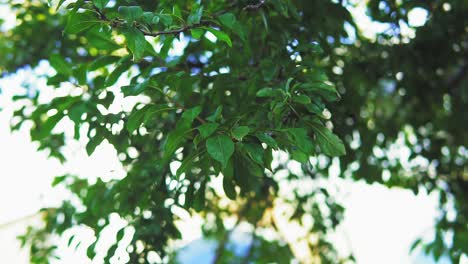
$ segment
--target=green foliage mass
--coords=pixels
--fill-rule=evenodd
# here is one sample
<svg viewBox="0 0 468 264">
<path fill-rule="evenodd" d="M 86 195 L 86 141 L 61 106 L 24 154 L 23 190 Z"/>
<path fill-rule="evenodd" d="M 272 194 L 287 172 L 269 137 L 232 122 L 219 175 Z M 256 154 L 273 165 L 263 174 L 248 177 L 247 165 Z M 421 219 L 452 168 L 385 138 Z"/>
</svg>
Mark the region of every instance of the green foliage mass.
<svg viewBox="0 0 468 264">
<path fill-rule="evenodd" d="M 69 141 L 88 138 L 86 149 L 90 156 L 104 140 L 115 148 L 126 171 L 124 179 L 91 182 L 71 175 L 59 176 L 54 183 L 67 186 L 76 198 L 55 209 L 45 209 L 46 227 L 41 230 L 30 229 L 22 239 L 31 246 L 31 262 L 46 263 L 54 254 L 54 246 L 44 242 L 51 234 L 59 235 L 77 225 L 93 229 L 97 239 L 87 250 L 89 258 L 95 258 L 95 247 L 114 213 L 129 224 L 116 234 L 117 241 L 104 256 L 106 264 L 121 247 L 118 243 L 132 227 L 135 231 L 124 251 L 131 263 L 148 262 L 147 256 L 156 252 L 164 262 L 174 261 L 171 243 L 182 236 L 175 223 L 178 209 L 205 218 L 204 235 L 219 240 L 216 263 L 233 263 L 235 256 L 223 249 L 230 232 L 222 220 L 231 217 L 257 228 L 270 229 L 279 234 L 278 240 L 267 239 L 257 232 L 247 254 L 239 263 L 289 262 L 295 250 L 282 243 L 281 231 L 272 212 L 277 204 L 286 204 L 293 212 L 287 216 L 306 230 L 304 236 L 311 257 L 326 263 L 343 262 L 325 237 L 342 220 L 343 208 L 319 181 L 327 177 L 333 158 L 339 156 L 340 177 L 420 191 L 439 192 L 441 215 L 437 220 L 435 239 L 422 247 L 436 258 L 447 254 L 455 264 L 468 249 L 467 162 L 468 154 L 467 76 L 468 64 L 468 2 L 463 0 L 448 1 L 370 0 L 365 5 L 370 19 L 388 28 L 368 38 L 356 24 L 350 12 L 353 4 L 347 1 L 268 0 L 204 1 L 94 0 L 62 1 L 47 3 L 37 0 L 26 0 L 20 3 L 9 1 L 2 5 L 16 13 L 16 26 L 0 31 L 0 69 L 5 76 L 25 67 L 35 67 L 45 59 L 56 72 L 45 76 L 48 85 L 65 92 L 47 102 L 40 100 L 41 91 L 30 84 L 27 94 L 14 97 L 18 107 L 12 129 L 19 129 L 23 123 L 32 123 L 31 138 L 53 157 L 65 162 L 63 148 Z M 280 150 L 301 164 L 301 175 L 291 172 L 285 160 L 272 167 L 273 153 Z M 411 27 L 407 15 L 418 7 L 428 13 L 427 22 L 421 27 Z M 74 131 L 56 132 L 57 124 L 63 120 L 74 122 Z M 118 107 L 121 96 L 137 102 L 130 111 Z M 408 154 L 406 158 L 395 158 L 392 149 L 402 145 Z M 169 168 L 175 161 L 180 165 L 175 172 Z M 222 177 L 222 186 L 218 188 L 214 182 Z M 308 184 L 314 186 L 305 191 L 299 188 Z M 175 43 L 183 43 L 183 48 L 175 49 Z M 311 162 L 311 158 L 320 157 L 321 162 Z M 73 89 L 63 89 L 65 84 L 72 84 Z M 290 185 L 287 196 L 282 191 Z M 413 35 L 402 30 L 409 27 Z"/>
</svg>

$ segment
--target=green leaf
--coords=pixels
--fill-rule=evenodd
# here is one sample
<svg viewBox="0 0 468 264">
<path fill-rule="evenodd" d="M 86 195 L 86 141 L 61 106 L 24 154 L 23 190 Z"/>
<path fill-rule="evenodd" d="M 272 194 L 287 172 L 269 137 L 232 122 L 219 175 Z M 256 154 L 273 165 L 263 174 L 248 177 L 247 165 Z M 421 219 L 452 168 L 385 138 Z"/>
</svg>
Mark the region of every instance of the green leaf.
<svg viewBox="0 0 468 264">
<path fill-rule="evenodd" d="M 273 97 L 275 94 L 274 90 L 272 88 L 266 87 L 268 88 L 263 88 L 259 90 L 256 94 L 257 97 Z"/>
<path fill-rule="evenodd" d="M 130 27 L 123 31 L 126 38 L 127 44 L 127 46 L 132 53 L 133 55 L 133 59 L 136 61 L 140 60 L 144 55 L 145 50 L 148 48 L 148 44 L 150 44 L 146 41 L 145 37 L 141 31 L 133 27 Z"/>
<path fill-rule="evenodd" d="M 304 128 L 289 128 L 284 130 L 288 133 L 288 137 L 289 139 L 293 144 L 294 148 L 296 148 L 308 155 L 312 155 L 314 153 L 313 146 L 313 145 L 306 129 Z"/>
<path fill-rule="evenodd" d="M 51 185 L 53 187 L 57 186 L 59 184 L 65 180 L 68 176 L 67 174 L 64 175 L 55 177 Z"/>
<path fill-rule="evenodd" d="M 172 14 L 177 17 L 181 18 L 182 17 L 182 13 L 180 8 L 176 3 L 175 5 L 174 3 L 173 8 Z"/>
<path fill-rule="evenodd" d="M 108 4 L 109 0 L 93 0 L 94 5 L 99 9 L 101 10 L 104 9 L 107 4 Z"/>
<path fill-rule="evenodd" d="M 52 67 L 59 73 L 66 75 L 71 75 L 72 73 L 72 68 L 70 64 L 60 55 L 56 53 L 54 54 L 52 54 L 49 58 L 49 62 Z"/>
<path fill-rule="evenodd" d="M 143 11 L 141 7 L 139 6 L 120 6 L 118 9 L 118 11 L 129 24 L 131 24 L 138 19 L 143 15 Z"/>
<path fill-rule="evenodd" d="M 144 107 L 138 110 L 132 112 L 132 113 L 128 118 L 127 122 L 126 123 L 126 127 L 128 131 L 130 134 L 138 128 L 140 127 L 143 122 L 144 115 L 145 115 L 148 108 L 147 106 Z"/>
<path fill-rule="evenodd" d="M 159 22 L 159 20 L 167 27 L 172 25 L 173 21 L 173 19 L 171 15 L 165 14 L 158 14 L 157 17 L 158 17 L 157 22 L 156 21 L 155 22 L 156 18 L 153 19 L 153 23 L 157 23 Z"/>
<path fill-rule="evenodd" d="M 116 62 L 120 59 L 119 58 L 118 56 L 103 56 L 94 60 L 89 64 L 88 69 L 89 71 L 93 71 L 98 69 Z"/>
<path fill-rule="evenodd" d="M 248 144 L 244 144 L 244 148 L 251 159 L 258 164 L 262 166 L 264 165 L 263 162 L 263 158 L 264 150 L 261 145 L 257 144 L 247 143 Z"/>
<path fill-rule="evenodd" d="M 310 104 L 311 102 L 310 98 L 308 96 L 304 95 L 300 94 L 302 95 L 300 95 L 293 97 L 293 100 L 294 102 L 306 105 Z"/>
<path fill-rule="evenodd" d="M 187 20 L 187 23 L 190 25 L 197 24 L 200 22 L 203 12 L 203 6 L 200 6 L 197 8 L 192 9 L 192 11 Z"/>
<path fill-rule="evenodd" d="M 240 186 L 242 192 L 246 192 L 255 190 L 261 184 L 262 178 L 264 174 L 264 167 L 260 166 L 250 158 L 249 159 L 248 154 L 243 151 L 237 151 L 233 158 L 234 162 L 234 176 L 233 178 L 238 186 Z"/>
<path fill-rule="evenodd" d="M 95 249 L 96 243 L 98 241 L 93 242 L 87 249 L 87 253 L 86 254 L 88 258 L 92 260 L 96 255 Z"/>
<path fill-rule="evenodd" d="M 229 36 L 225 32 L 218 30 L 217 30 L 213 28 L 206 28 L 206 30 L 207 30 L 213 34 L 217 39 L 224 42 L 230 47 L 232 47 L 232 42 Z"/>
<path fill-rule="evenodd" d="M 273 172 L 272 167 L 271 169 L 271 164 L 273 160 L 273 152 L 272 148 L 267 148 L 264 152 L 263 160 L 263 164 L 264 164 L 266 168 Z"/>
<path fill-rule="evenodd" d="M 340 98 L 340 96 L 333 85 L 331 83 L 325 82 L 317 82 L 313 83 L 306 83 L 299 85 L 297 89 L 301 89 L 322 96 L 325 100 L 330 101 L 335 101 Z"/>
<path fill-rule="evenodd" d="M 60 112 L 56 114 L 47 118 L 35 131 L 31 129 L 31 136 L 34 140 L 38 140 L 43 139 L 51 135 L 51 132 L 60 121 L 63 117 L 63 113 Z"/>
<path fill-rule="evenodd" d="M 87 69 L 86 64 L 82 64 L 77 67 L 73 69 L 73 75 L 76 79 L 79 85 L 85 85 L 87 82 Z"/>
<path fill-rule="evenodd" d="M 234 138 L 240 141 L 244 137 L 250 132 L 250 130 L 248 126 L 239 126 L 231 131 L 232 134 Z"/>
<path fill-rule="evenodd" d="M 312 113 L 314 113 L 318 115 L 322 115 L 322 114 L 325 109 L 325 105 L 322 101 L 320 97 L 316 97 L 311 103 L 311 104 L 306 105 L 307 110 Z"/>
<path fill-rule="evenodd" d="M 202 138 L 206 138 L 210 136 L 210 135 L 214 133 L 219 126 L 219 124 L 215 123 L 206 123 L 198 127 L 198 129 Z"/>
<path fill-rule="evenodd" d="M 117 232 L 116 237 L 116 241 L 121 241 L 124 236 L 125 232 L 125 228 L 122 228 Z"/>
<path fill-rule="evenodd" d="M 195 39 L 200 39 L 203 35 L 206 32 L 202 29 L 198 28 L 195 28 L 190 30 L 191 34 L 191 36 Z"/>
<path fill-rule="evenodd" d="M 113 33 L 109 30 L 105 29 L 105 27 L 97 26 L 95 26 L 88 31 L 87 30 L 86 37 L 90 46 L 94 47 L 100 50 L 112 51 L 121 48 L 119 47 L 121 46 L 114 42 L 112 34 Z"/>
<path fill-rule="evenodd" d="M 185 139 L 185 135 L 191 131 L 190 129 L 193 121 L 199 115 L 201 111 L 201 107 L 198 106 L 187 110 L 183 113 L 181 118 L 177 124 L 176 129 L 170 132 L 167 137 L 166 142 L 164 146 L 164 150 L 163 163 L 167 163 L 177 149 Z"/>
<path fill-rule="evenodd" d="M 160 105 L 152 105 L 148 107 L 148 109 L 145 114 L 143 121 L 146 124 L 151 121 L 159 114 L 162 112 L 170 110 L 175 110 L 178 108 L 174 107 L 170 107 L 170 106 L 166 104 L 162 104 Z"/>
<path fill-rule="evenodd" d="M 223 25 L 230 29 L 234 29 L 235 24 L 236 26 L 237 21 L 235 17 L 232 13 L 226 13 L 222 15 L 218 17 L 218 18 L 222 25 Z"/>
<path fill-rule="evenodd" d="M 174 153 L 179 147 L 184 140 L 185 138 L 186 133 L 189 131 L 180 129 L 177 130 L 178 129 L 171 131 L 168 135 L 166 141 L 164 145 L 164 151 L 163 162 L 164 164 L 168 163 L 170 159 Z"/>
<path fill-rule="evenodd" d="M 221 104 L 220 106 L 217 107 L 214 113 L 210 116 L 205 119 L 212 122 L 214 122 L 218 120 L 222 117 L 222 112 L 223 108 Z"/>
<path fill-rule="evenodd" d="M 289 92 L 291 84 L 291 82 L 295 79 L 291 78 L 288 78 L 288 79 L 285 86 L 285 91 Z"/>
<path fill-rule="evenodd" d="M 220 162 L 221 163 L 223 168 L 226 167 L 227 164 L 230 158 L 234 152 L 234 144 L 230 138 L 228 136 L 224 135 L 218 135 L 208 139 L 206 142 L 206 146 L 208 154 L 214 159 Z"/>
<path fill-rule="evenodd" d="M 70 14 L 67 24 L 64 30 L 65 33 L 74 34 L 76 34 L 83 31 L 88 29 L 95 25 L 102 23 L 102 22 L 97 19 L 91 12 L 84 12 L 82 13 L 78 13 Z"/>
<path fill-rule="evenodd" d="M 194 152 L 193 152 L 182 161 L 181 166 L 177 169 L 176 176 L 178 177 L 183 173 L 184 173 L 188 170 L 193 167 L 194 161 L 198 156 L 198 153 Z"/>
<path fill-rule="evenodd" d="M 345 155 L 346 153 L 345 147 L 343 143 L 340 139 L 324 126 L 318 123 L 314 122 L 309 122 L 310 126 L 311 126 L 315 133 L 317 142 L 322 152 L 327 155 L 334 156 L 338 156 Z"/>
<path fill-rule="evenodd" d="M 159 17 L 156 22 L 156 23 L 154 23 L 153 22 L 154 18 L 157 17 L 153 12 L 143 12 L 142 16 L 141 17 L 141 21 L 149 25 L 153 24 L 157 24 L 157 23 L 159 21 Z"/>
<path fill-rule="evenodd" d="M 95 151 L 96 147 L 100 145 L 103 142 L 104 138 L 102 135 L 97 133 L 95 136 L 90 138 L 86 146 L 86 150 L 88 155 L 91 156 L 94 151 Z"/>
<path fill-rule="evenodd" d="M 198 106 L 185 110 L 177 127 L 180 128 L 178 127 L 190 128 L 192 123 L 198 116 L 201 112 L 201 110 L 202 110 L 200 106 Z"/>
<path fill-rule="evenodd" d="M 278 149 L 278 143 L 270 136 L 264 133 L 260 133 L 255 136 L 261 141 L 261 142 L 267 144 L 270 148 L 277 149 Z"/>
<path fill-rule="evenodd" d="M 205 197 L 206 183 L 202 183 L 199 189 L 194 195 L 193 204 L 193 208 L 198 212 L 202 210 L 205 206 Z"/>
<path fill-rule="evenodd" d="M 148 84 L 148 80 L 147 80 L 140 83 L 132 85 L 124 86 L 121 88 L 124 95 L 125 96 L 135 96 L 140 94 L 147 88 Z"/>
<path fill-rule="evenodd" d="M 122 75 L 125 72 L 130 68 L 132 64 L 131 62 L 127 60 L 126 62 L 125 60 L 120 64 L 118 65 L 106 79 L 105 82 L 105 87 L 108 87 L 114 85 Z"/>
<path fill-rule="evenodd" d="M 235 183 L 231 177 L 229 177 L 223 176 L 223 189 L 227 197 L 232 200 L 235 200 L 237 195 L 235 187 Z"/>
</svg>

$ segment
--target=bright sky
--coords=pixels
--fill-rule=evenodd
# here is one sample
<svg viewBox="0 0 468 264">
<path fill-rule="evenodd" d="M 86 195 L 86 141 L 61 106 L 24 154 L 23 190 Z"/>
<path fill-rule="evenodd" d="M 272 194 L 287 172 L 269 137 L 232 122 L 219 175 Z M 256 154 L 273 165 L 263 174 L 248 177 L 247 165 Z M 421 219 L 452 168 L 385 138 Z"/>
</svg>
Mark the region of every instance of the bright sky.
<svg viewBox="0 0 468 264">
<path fill-rule="evenodd" d="M 38 221 L 34 217 L 8 224 L 11 221 L 35 214 L 41 207 L 57 205 L 67 194 L 64 190 L 51 188 L 50 184 L 54 176 L 69 172 L 88 177 L 113 177 L 122 170 L 114 149 L 108 144 L 101 145 L 92 157 L 87 157 L 84 148 L 84 142 L 74 142 L 65 149 L 69 161 L 64 165 L 53 159 L 48 159 L 46 153 L 37 151 L 37 145 L 31 142 L 27 129 L 11 134 L 8 127 L 12 111 L 11 95 L 19 93 L 21 80 L 35 78 L 28 71 L 21 71 L 18 75 L 0 81 L 0 107 L 4 109 L 0 113 L 0 243 L 0 263 L 28 263 L 25 252 L 21 250 L 15 237 L 20 234 L 27 223 Z M 346 209 L 345 220 L 332 237 L 339 249 L 344 253 L 352 251 L 360 264 L 386 263 L 391 264 L 430 263 L 430 261 L 420 256 L 416 258 L 409 255 L 408 251 L 411 244 L 417 237 L 429 234 L 437 214 L 437 196 L 421 193 L 416 197 L 409 190 L 395 189 L 388 189 L 382 186 L 351 182 L 332 177 L 331 181 L 345 191 L 343 199 Z M 60 251 L 64 262 L 69 263 L 87 263 L 83 250 L 73 251 L 62 246 Z M 367 34 L 381 30 L 383 26 L 369 22 L 362 8 L 358 6 L 354 12 L 357 18 L 366 29 Z M 200 237 L 200 231 L 192 231 L 191 225 L 182 226 L 186 243 Z M 413 15 L 412 24 L 420 24 L 427 14 L 419 10 Z M 45 86 L 44 80 L 33 79 L 38 85 Z M 39 71 L 45 72 L 49 69 L 44 65 Z M 4 11 L 0 10 L 0 17 L 4 17 Z M 89 238 L 90 234 L 83 235 Z M 207 245 L 209 252 L 211 246 Z"/>
</svg>

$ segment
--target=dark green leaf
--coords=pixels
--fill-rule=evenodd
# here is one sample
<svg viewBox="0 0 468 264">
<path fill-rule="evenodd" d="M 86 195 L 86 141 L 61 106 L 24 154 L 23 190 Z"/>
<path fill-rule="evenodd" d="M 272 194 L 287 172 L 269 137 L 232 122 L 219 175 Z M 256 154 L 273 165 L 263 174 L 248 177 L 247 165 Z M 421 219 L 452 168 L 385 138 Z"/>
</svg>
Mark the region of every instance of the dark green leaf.
<svg viewBox="0 0 468 264">
<path fill-rule="evenodd" d="M 118 11 L 126 21 L 130 24 L 131 24 L 138 19 L 143 15 L 143 11 L 141 7 L 139 6 L 120 6 L 118 9 Z"/>
<path fill-rule="evenodd" d="M 145 51 L 148 49 L 152 49 L 151 45 L 146 41 L 145 37 L 141 31 L 133 27 L 128 27 L 124 32 L 127 42 L 127 46 L 132 53 L 133 55 L 133 59 L 136 61 L 140 60 L 144 55 Z"/>
<path fill-rule="evenodd" d="M 223 179 L 223 188 L 226 195 L 229 199 L 234 200 L 236 199 L 237 193 L 235 189 L 235 184 L 232 178 L 231 178 L 224 176 Z"/>
<path fill-rule="evenodd" d="M 65 33 L 74 34 L 80 33 L 81 32 L 101 23 L 92 13 L 88 12 L 82 12 L 84 13 L 79 13 L 71 14 L 71 17 L 70 17 L 66 26 L 64 30 Z"/>
<path fill-rule="evenodd" d="M 177 178 L 178 177 L 183 173 L 187 172 L 189 170 L 193 167 L 194 161 L 198 156 L 198 153 L 194 152 L 193 152 L 182 161 L 181 165 L 178 169 L 176 173 Z"/>
<path fill-rule="evenodd" d="M 224 42 L 230 47 L 232 47 L 232 42 L 229 36 L 225 32 L 218 30 L 217 30 L 213 28 L 206 28 L 206 30 L 210 32 L 219 40 Z"/>
<path fill-rule="evenodd" d="M 141 94 L 148 86 L 148 81 L 143 81 L 143 82 L 131 85 L 125 86 L 124 86 L 121 88 L 124 95 L 125 96 L 135 96 Z"/>
<path fill-rule="evenodd" d="M 109 65 L 118 61 L 119 59 L 119 57 L 115 56 L 103 56 L 96 59 L 92 62 L 89 64 L 88 69 L 89 71 L 93 71 L 105 66 Z"/>
<path fill-rule="evenodd" d="M 240 126 L 232 130 L 232 132 L 231 132 L 234 138 L 240 141 L 244 137 L 250 132 L 250 131 L 249 127 L 245 126 Z"/>
<path fill-rule="evenodd" d="M 300 95 L 293 97 L 293 100 L 294 102 L 302 104 L 307 105 L 311 103 L 311 101 L 309 97 L 305 95 Z"/>
<path fill-rule="evenodd" d="M 163 24 L 168 27 L 169 26 L 171 26 L 173 22 L 172 16 L 167 14 L 159 14 L 157 15 L 158 19 L 157 19 L 159 23 L 159 20 L 162 21 Z M 154 18 L 153 21 L 153 23 L 157 23 L 156 20 L 156 18 Z"/>
<path fill-rule="evenodd" d="M 327 155 L 334 156 L 338 156 L 345 155 L 346 151 L 343 143 L 340 139 L 324 126 L 318 123 L 314 122 L 310 122 L 310 126 L 311 126 L 315 133 L 317 142 L 322 152 Z"/>
<path fill-rule="evenodd" d="M 214 159 L 218 161 L 222 164 L 223 167 L 227 167 L 226 166 L 234 151 L 234 144 L 230 138 L 228 136 L 224 135 L 218 135 L 208 139 L 206 142 L 206 146 L 208 154 Z"/>
<path fill-rule="evenodd" d="M 206 118 L 206 120 L 213 122 L 217 121 L 218 120 L 222 117 L 222 112 L 223 108 L 222 106 L 218 106 L 215 111 L 212 115 Z"/>
<path fill-rule="evenodd" d="M 304 128 L 287 128 L 289 129 L 285 129 L 292 144 L 293 143 L 293 148 L 297 148 L 303 152 L 308 155 L 312 155 L 314 151 L 313 149 L 313 145 L 306 129 Z"/>
<path fill-rule="evenodd" d="M 91 156 L 94 151 L 95 151 L 96 147 L 100 145 L 103 142 L 104 138 L 101 134 L 97 133 L 94 137 L 89 138 L 89 140 L 86 146 L 86 150 L 88 155 Z"/>
<path fill-rule="evenodd" d="M 198 129 L 202 138 L 206 138 L 208 137 L 215 132 L 219 125 L 220 124 L 214 123 L 206 123 L 198 127 Z"/>
<path fill-rule="evenodd" d="M 256 94 L 257 97 L 273 97 L 275 94 L 274 90 L 272 88 L 266 87 L 268 88 L 263 88 L 259 90 Z"/>
<path fill-rule="evenodd" d="M 256 135 L 257 137 L 261 142 L 266 144 L 270 147 L 274 149 L 278 149 L 278 143 L 270 136 L 264 133 L 260 133 Z"/>
<path fill-rule="evenodd" d="M 108 4 L 109 0 L 93 0 L 94 5 L 99 9 L 101 10 L 104 9 L 107 4 Z"/>
<path fill-rule="evenodd" d="M 143 122 L 144 114 L 145 116 L 147 109 L 148 111 L 148 107 L 144 107 L 140 109 L 133 112 L 129 117 L 127 121 L 126 126 L 127 129 L 130 134 L 138 128 L 140 127 Z"/>
<path fill-rule="evenodd" d="M 71 75 L 72 73 L 72 68 L 71 66 L 61 55 L 57 54 L 52 54 L 49 59 L 49 61 L 52 67 L 59 73 L 67 75 Z"/>
<path fill-rule="evenodd" d="M 264 165 L 263 162 L 263 158 L 264 150 L 261 145 L 257 144 L 249 143 L 244 144 L 244 146 L 247 153 L 252 160 L 258 164 L 262 166 Z"/>
<path fill-rule="evenodd" d="M 51 187 L 55 187 L 56 186 L 65 180 L 68 176 L 69 175 L 61 175 L 63 176 L 59 176 L 55 177 L 51 185 L 53 186 Z"/>
<path fill-rule="evenodd" d="M 234 29 L 234 27 L 237 22 L 237 21 L 235 17 L 232 13 L 226 13 L 222 15 L 218 17 L 218 18 L 222 24 L 230 29 Z"/>
<path fill-rule="evenodd" d="M 87 69 L 86 64 L 83 64 L 73 69 L 73 74 L 77 81 L 79 85 L 85 85 L 87 82 Z"/>
</svg>

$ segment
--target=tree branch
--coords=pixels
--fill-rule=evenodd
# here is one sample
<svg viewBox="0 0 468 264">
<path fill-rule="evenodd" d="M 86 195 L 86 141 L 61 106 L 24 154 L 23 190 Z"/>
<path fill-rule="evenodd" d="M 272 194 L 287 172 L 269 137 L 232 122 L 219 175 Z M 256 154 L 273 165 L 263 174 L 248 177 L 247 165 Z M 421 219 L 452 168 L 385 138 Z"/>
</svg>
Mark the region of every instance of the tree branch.
<svg viewBox="0 0 468 264">
<path fill-rule="evenodd" d="M 140 28 L 139 29 L 144 35 L 148 36 L 157 37 L 155 36 L 165 35 L 178 34 L 184 32 L 185 32 L 191 29 L 200 27 L 205 26 L 210 24 L 210 21 L 199 21 L 201 22 L 196 24 L 190 25 L 186 25 L 180 28 L 166 31 L 162 31 L 152 32 L 147 31 Z"/>
</svg>

